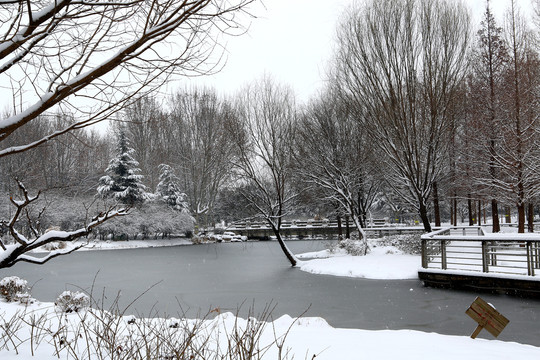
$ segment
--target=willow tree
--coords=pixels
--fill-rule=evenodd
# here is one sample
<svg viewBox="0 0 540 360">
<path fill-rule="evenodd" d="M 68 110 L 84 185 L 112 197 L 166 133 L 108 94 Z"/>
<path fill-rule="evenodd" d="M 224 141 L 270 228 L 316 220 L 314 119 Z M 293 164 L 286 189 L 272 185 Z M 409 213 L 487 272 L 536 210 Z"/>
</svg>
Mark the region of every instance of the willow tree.
<svg viewBox="0 0 540 360">
<path fill-rule="evenodd" d="M 432 192 L 434 183 L 445 166 L 444 160 L 448 145 L 446 138 L 451 125 L 450 104 L 466 67 L 466 56 L 469 43 L 469 14 L 461 3 L 438 0 L 410 0 L 404 1 L 372 0 L 357 8 L 350 8 L 337 32 L 338 45 L 334 73 L 338 90 L 344 101 L 350 105 L 361 124 L 379 150 L 380 161 L 386 162 L 386 177 L 389 183 L 406 201 L 417 209 L 426 231 L 431 230 L 428 213 L 428 202 Z"/>
</svg>

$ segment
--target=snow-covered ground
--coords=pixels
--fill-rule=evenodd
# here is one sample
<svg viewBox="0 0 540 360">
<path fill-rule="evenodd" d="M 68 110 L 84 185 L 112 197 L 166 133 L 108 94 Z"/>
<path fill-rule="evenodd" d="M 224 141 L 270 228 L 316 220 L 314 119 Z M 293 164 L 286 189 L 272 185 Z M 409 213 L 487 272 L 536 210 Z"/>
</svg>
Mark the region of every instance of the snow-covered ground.
<svg viewBox="0 0 540 360">
<path fill-rule="evenodd" d="M 415 255 L 405 254 L 394 246 L 376 246 L 372 243 L 370 253 L 365 256 L 352 256 L 347 254 L 344 249 L 339 249 L 333 252 L 326 250 L 298 255 L 298 259 L 311 259 L 313 260 L 303 261 L 299 264 L 301 270 L 317 274 L 325 274 L 329 275 L 366 278 L 375 279 L 414 279 L 418 278 L 418 270 L 421 263 L 421 259 L 420 255 Z"/>
<path fill-rule="evenodd" d="M 472 339 L 466 336 L 453 336 L 409 330 L 385 330 L 375 331 L 333 328 L 320 318 L 301 318 L 297 320 L 285 315 L 270 323 L 266 323 L 260 337 L 260 346 L 270 346 L 262 359 L 278 359 L 277 355 L 278 349 L 275 343 L 276 338 L 281 342 L 286 334 L 283 350 L 288 352 L 287 359 L 315 359 L 319 360 L 352 359 L 437 359 L 441 360 L 470 359 L 505 359 L 514 358 L 523 360 L 540 358 L 540 348 L 511 342 L 504 342 L 496 340 Z M 37 303 L 28 306 L 25 311 L 27 323 L 21 323 L 13 344 L 6 340 L 4 333 L 0 333 L 0 358 L 4 360 L 53 359 L 74 359 L 74 355 L 68 355 L 71 350 L 77 353 L 79 358 L 102 359 L 96 355 L 88 356 L 88 352 L 104 351 L 105 343 L 93 342 L 91 346 L 87 346 L 86 337 L 100 338 L 101 334 L 95 333 L 96 329 L 100 329 L 106 324 L 115 324 L 118 344 L 126 344 L 116 348 L 117 356 L 121 356 L 133 342 L 127 340 L 138 339 L 143 342 L 150 340 L 140 338 L 140 329 L 146 328 L 150 325 L 141 325 L 145 320 L 130 317 L 102 320 L 99 311 L 65 314 L 60 313 L 52 303 Z M 198 333 L 211 338 L 207 345 L 210 349 L 219 344 L 222 348 L 227 347 L 226 334 L 232 335 L 235 329 L 246 329 L 247 321 L 237 318 L 231 313 L 223 313 L 211 320 L 205 320 Z M 23 311 L 25 306 L 14 303 L 6 303 L 0 299 L 0 323 L 11 319 L 17 311 Z M 169 319 L 163 322 L 171 337 L 182 332 L 183 324 L 176 329 L 171 324 L 176 321 L 193 327 L 194 322 L 190 320 Z M 42 324 L 47 324 L 47 331 L 38 332 L 33 328 L 33 344 L 30 346 L 31 330 L 28 319 L 47 319 Z M 14 347 L 26 338 L 26 341 L 15 352 Z M 63 348 L 60 357 L 55 355 L 55 349 Z M 155 329 L 156 320 L 146 320 L 147 324 L 152 323 Z M 85 323 L 81 325 L 81 318 L 85 318 Z M 103 346 L 100 350 L 93 346 Z"/>
<path fill-rule="evenodd" d="M 189 245 L 193 244 L 191 240 L 186 238 L 173 238 L 169 239 L 141 240 L 117 241 L 113 241 L 109 240 L 105 241 L 98 241 L 94 240 L 86 241 L 80 240 L 70 243 L 71 246 L 77 246 L 84 245 L 83 247 L 77 250 L 78 251 L 105 250 L 130 249 L 141 248 L 148 248 L 172 246 Z M 40 248 L 35 250 L 35 252 L 49 252 L 45 249 Z"/>
</svg>

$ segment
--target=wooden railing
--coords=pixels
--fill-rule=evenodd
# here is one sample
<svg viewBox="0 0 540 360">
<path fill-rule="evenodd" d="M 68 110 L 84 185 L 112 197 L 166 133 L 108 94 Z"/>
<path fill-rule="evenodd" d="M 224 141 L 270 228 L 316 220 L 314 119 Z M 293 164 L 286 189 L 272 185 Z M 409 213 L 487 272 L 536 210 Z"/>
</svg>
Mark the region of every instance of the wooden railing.
<svg viewBox="0 0 540 360">
<path fill-rule="evenodd" d="M 540 269 L 540 236 L 536 234 L 516 234 L 498 235 L 486 234 L 481 227 L 451 227 L 427 234 L 422 236 L 422 267 L 426 269 L 437 269 L 458 271 L 473 271 L 487 273 L 493 273 L 534 276 Z"/>
</svg>

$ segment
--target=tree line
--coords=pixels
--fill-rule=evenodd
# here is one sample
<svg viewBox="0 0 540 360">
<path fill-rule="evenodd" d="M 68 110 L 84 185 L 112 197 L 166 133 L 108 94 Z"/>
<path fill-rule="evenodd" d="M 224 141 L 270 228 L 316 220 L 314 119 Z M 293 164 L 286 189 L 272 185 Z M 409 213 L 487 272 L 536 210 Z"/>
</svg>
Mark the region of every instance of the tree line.
<svg viewBox="0 0 540 360">
<path fill-rule="evenodd" d="M 186 88 L 166 97 L 146 93 L 129 96 L 121 111 L 107 118 L 126 131 L 147 189 L 154 191 L 160 182 L 160 165 L 167 165 L 175 175 L 178 188 L 185 194 L 185 201 L 198 226 L 255 217 L 268 221 L 292 264 L 295 260 L 282 241 L 279 232 L 283 218 L 302 215 L 349 218 L 361 236 L 371 214 L 385 214 L 393 219 L 414 213 L 427 231 L 444 220 L 455 224 L 463 217 L 471 225 L 487 215 L 492 217 L 493 231 L 500 231 L 499 217 L 516 211 L 520 232 L 525 231 L 526 213 L 531 226 L 539 193 L 538 152 L 540 78 L 538 33 L 540 5 L 536 2 L 532 22 L 522 14 L 515 1 L 510 1 L 503 21 L 498 24 L 487 1 L 481 24 L 473 24 L 469 11 L 462 2 L 439 0 L 412 0 L 400 2 L 381 0 L 352 5 L 344 14 L 336 31 L 336 54 L 328 66 L 327 87 L 305 104 L 298 104 L 291 89 L 267 76 L 253 82 L 235 94 L 218 96 L 216 90 L 207 88 Z M 10 180 L 16 177 L 37 188 L 64 187 L 75 182 L 77 191 L 95 194 L 97 185 L 114 153 L 115 134 L 104 137 L 75 128 L 35 149 L 1 158 L 3 171 L 2 185 L 10 192 L 16 185 Z M 56 121 L 37 121 L 24 126 L 39 140 L 81 121 L 65 112 L 61 115 L 44 115 Z M 16 132 L 4 141 L 14 141 L 13 149 L 17 149 Z M 34 144 L 22 134 L 21 142 Z"/>
</svg>

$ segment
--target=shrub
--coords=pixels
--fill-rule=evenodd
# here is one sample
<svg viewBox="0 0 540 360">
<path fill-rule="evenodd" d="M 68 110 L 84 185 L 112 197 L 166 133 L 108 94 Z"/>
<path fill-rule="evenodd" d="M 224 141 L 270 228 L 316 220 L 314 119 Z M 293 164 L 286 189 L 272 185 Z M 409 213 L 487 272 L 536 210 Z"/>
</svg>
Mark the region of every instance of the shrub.
<svg viewBox="0 0 540 360">
<path fill-rule="evenodd" d="M 57 241 L 59 242 L 54 242 L 48 243 L 43 246 L 45 250 L 50 251 L 61 249 L 65 249 L 66 247 L 66 243 L 62 241 Z"/>
<path fill-rule="evenodd" d="M 201 244 L 203 243 L 205 239 L 201 236 L 197 235 L 195 235 L 191 237 L 191 239 L 192 243 L 196 245 Z"/>
<path fill-rule="evenodd" d="M 77 312 L 90 306 L 90 297 L 87 295 L 81 292 L 64 291 L 62 294 L 60 294 L 55 303 L 55 304 L 60 311 L 66 313 Z"/>
<path fill-rule="evenodd" d="M 348 255 L 357 256 L 362 256 L 369 253 L 369 246 L 364 242 L 359 240 L 345 239 L 338 242 L 335 247 L 330 249 L 330 252 L 334 252 L 338 249 L 342 249 L 346 251 Z"/>
<path fill-rule="evenodd" d="M 8 302 L 13 302 L 18 300 L 23 297 L 27 298 L 30 296 L 26 293 L 28 292 L 27 281 L 16 276 L 12 276 L 10 277 L 6 277 L 0 280 L 0 295 Z"/>
</svg>

